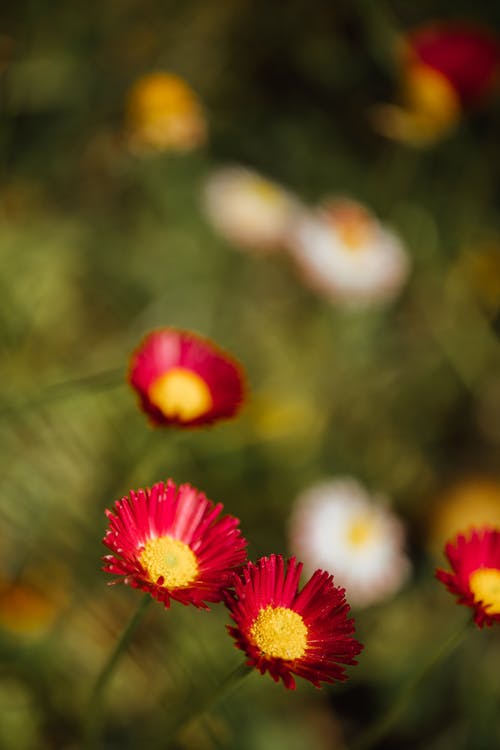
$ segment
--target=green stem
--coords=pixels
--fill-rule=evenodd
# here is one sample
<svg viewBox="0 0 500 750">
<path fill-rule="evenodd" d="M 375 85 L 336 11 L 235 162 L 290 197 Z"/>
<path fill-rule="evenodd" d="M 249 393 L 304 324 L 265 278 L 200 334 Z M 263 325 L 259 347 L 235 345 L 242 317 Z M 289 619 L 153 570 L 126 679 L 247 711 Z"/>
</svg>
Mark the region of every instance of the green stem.
<svg viewBox="0 0 500 750">
<path fill-rule="evenodd" d="M 406 707 L 414 692 L 420 683 L 437 664 L 448 656 L 462 641 L 470 628 L 470 623 L 468 620 L 466 625 L 461 627 L 458 631 L 454 631 L 448 639 L 443 643 L 439 647 L 415 674 L 413 674 L 401 690 L 398 697 L 385 713 L 362 733 L 350 746 L 350 750 L 368 750 L 383 737 L 398 719 Z"/>
<path fill-rule="evenodd" d="M 208 695 L 203 696 L 200 700 L 190 703 L 190 710 L 186 713 L 180 715 L 167 733 L 166 740 L 166 745 L 177 736 L 178 733 L 196 719 L 199 718 L 222 698 L 234 690 L 245 676 L 249 674 L 253 669 L 244 663 L 239 665 L 227 675 L 219 687 Z"/>
<path fill-rule="evenodd" d="M 120 659 L 126 650 L 144 616 L 147 609 L 153 598 L 148 595 L 144 595 L 141 599 L 134 613 L 121 635 L 109 657 L 98 675 L 91 692 L 88 708 L 86 713 L 87 719 L 85 736 L 87 743 L 87 747 L 93 747 L 96 743 L 99 732 L 102 704 L 102 695 Z"/>
</svg>

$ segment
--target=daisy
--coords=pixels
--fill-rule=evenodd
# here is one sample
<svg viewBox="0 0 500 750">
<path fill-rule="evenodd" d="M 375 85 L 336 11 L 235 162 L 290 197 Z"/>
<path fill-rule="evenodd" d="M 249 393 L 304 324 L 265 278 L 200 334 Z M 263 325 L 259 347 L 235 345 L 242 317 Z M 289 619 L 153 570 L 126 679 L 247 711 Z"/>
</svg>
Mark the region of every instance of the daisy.
<svg viewBox="0 0 500 750">
<path fill-rule="evenodd" d="M 130 148 L 136 152 L 153 151 L 188 151 L 205 143 L 207 136 L 206 122 L 197 96 L 183 79 L 173 74 L 165 72 L 153 72 L 138 79 L 130 90 L 127 99 L 127 128 Z"/>
<path fill-rule="evenodd" d="M 171 599 L 207 609 L 205 602 L 217 602 L 222 599 L 224 590 L 230 583 L 232 572 L 243 564 L 246 558 L 246 543 L 238 528 L 239 520 L 231 516 L 219 517 L 223 507 L 220 503 L 215 505 L 203 494 L 188 484 L 177 486 L 169 479 L 166 484 L 157 483 L 151 489 L 131 491 L 129 496 L 117 501 L 113 510 L 105 510 L 110 523 L 103 542 L 114 553 L 105 557 L 104 571 L 120 576 L 123 582 L 135 588 L 141 588 L 168 607 Z"/>
<path fill-rule="evenodd" d="M 450 592 L 458 597 L 458 603 L 471 607 L 474 612 L 474 620 L 479 627 L 490 626 L 495 622 L 500 622 L 500 530 L 487 527 L 473 529 L 468 535 L 458 534 L 454 541 L 446 544 L 445 551 L 453 572 L 448 572 L 440 569 L 436 570 L 436 576 Z"/>
<path fill-rule="evenodd" d="M 260 558 L 256 564 L 248 563 L 241 577 L 235 576 L 234 591 L 226 594 L 226 603 L 236 626 L 228 626 L 229 633 L 235 638 L 237 647 L 247 654 L 247 665 L 255 667 L 263 674 L 267 671 L 277 683 L 281 678 L 288 689 L 295 689 L 294 675 L 300 676 L 319 687 L 321 682 L 329 683 L 346 679 L 344 665 L 357 664 L 354 658 L 363 648 L 351 635 L 354 631 L 354 621 L 348 618 L 349 606 L 346 602 L 343 589 L 334 586 L 332 576 L 318 569 L 299 592 L 299 582 L 302 566 L 293 558 L 285 565 L 281 555 Z"/>
<path fill-rule="evenodd" d="M 181 427 L 190 427 L 212 423 L 220 419 L 232 417 L 239 410 L 244 398 L 244 387 L 242 369 L 229 355 L 216 347 L 213 343 L 190 332 L 169 328 L 164 328 L 148 334 L 132 356 L 129 372 L 129 382 L 139 395 L 141 405 L 154 425 L 175 425 Z"/>
<path fill-rule="evenodd" d="M 382 106 L 375 115 L 381 130 L 386 135 L 417 144 L 432 142 L 447 132 L 458 122 L 463 110 L 481 103 L 496 85 L 500 64 L 500 46 L 498 41 L 487 29 L 443 22 L 427 25 L 408 33 L 400 47 L 399 62 L 401 78 L 402 106 Z"/>
<path fill-rule="evenodd" d="M 352 606 L 365 607 L 389 598 L 401 587 L 408 575 L 410 566 L 404 551 L 404 529 L 400 521 L 381 504 L 374 501 L 359 483 L 350 478 L 341 478 L 317 484 L 311 487 L 298 498 L 290 520 L 290 544 L 293 552 L 300 556 L 309 570 L 319 567 L 334 572 L 336 581 L 345 588 Z"/>
<path fill-rule="evenodd" d="M 289 250 L 306 284 L 332 301 L 356 306 L 380 302 L 393 298 L 406 280 L 409 270 L 409 259 L 402 241 L 395 232 L 383 225 L 362 205 L 348 199 L 331 199 L 316 211 L 299 216 L 289 235 Z"/>
<path fill-rule="evenodd" d="M 237 247 L 261 251 L 272 251 L 284 246 L 291 219 L 299 209 L 299 201 L 282 187 L 254 171 L 238 166 L 227 166 L 214 171 L 207 180 L 203 192 L 203 202 L 206 215 L 218 233 Z"/>
</svg>

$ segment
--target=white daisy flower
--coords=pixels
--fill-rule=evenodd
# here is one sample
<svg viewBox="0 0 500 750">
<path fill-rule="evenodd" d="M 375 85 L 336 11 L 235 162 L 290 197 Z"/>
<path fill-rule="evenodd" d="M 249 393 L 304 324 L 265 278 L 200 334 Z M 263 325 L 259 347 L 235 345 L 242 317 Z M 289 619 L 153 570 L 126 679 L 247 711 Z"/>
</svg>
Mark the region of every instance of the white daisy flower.
<svg viewBox="0 0 500 750">
<path fill-rule="evenodd" d="M 296 214 L 300 205 L 298 200 L 285 189 L 254 171 L 240 166 L 227 166 L 214 171 L 209 177 L 204 187 L 203 198 L 205 212 L 217 232 L 238 247 L 261 251 L 272 251 L 284 246 L 292 219 Z"/>
<path fill-rule="evenodd" d="M 316 211 L 300 215 L 289 235 L 288 246 L 306 283 L 333 301 L 355 305 L 362 305 L 379 302 L 393 298 L 406 280 L 409 270 L 409 259 L 401 238 L 393 231 L 382 224 L 362 205 L 348 199 L 332 199 Z"/>
<path fill-rule="evenodd" d="M 404 526 L 382 503 L 383 498 L 370 496 L 356 480 L 349 478 L 340 478 L 319 483 L 311 487 L 298 498 L 290 520 L 290 544 L 293 552 L 311 570 L 319 568 L 326 570 L 334 575 L 335 583 L 346 588 L 348 600 L 356 607 L 365 607 L 389 598 L 401 587 L 409 574 L 410 564 L 404 552 Z"/>
</svg>

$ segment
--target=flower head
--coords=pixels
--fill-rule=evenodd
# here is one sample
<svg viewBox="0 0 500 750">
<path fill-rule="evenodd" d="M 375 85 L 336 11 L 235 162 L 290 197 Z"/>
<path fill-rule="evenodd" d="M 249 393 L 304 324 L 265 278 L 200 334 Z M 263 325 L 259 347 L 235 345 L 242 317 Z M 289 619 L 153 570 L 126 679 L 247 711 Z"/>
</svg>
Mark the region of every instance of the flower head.
<svg viewBox="0 0 500 750">
<path fill-rule="evenodd" d="M 332 301 L 352 305 L 363 305 L 375 303 L 393 298 L 405 281 L 409 270 L 409 258 L 401 240 L 394 232 L 383 225 L 362 205 L 348 199 L 333 199 L 325 203 L 315 212 L 300 215 L 289 235 L 289 248 L 301 274 L 307 284 Z"/>
<path fill-rule="evenodd" d="M 204 494 L 187 484 L 177 486 L 169 479 L 166 485 L 158 482 L 151 489 L 131 491 L 129 496 L 117 501 L 113 510 L 105 511 L 110 523 L 103 542 L 114 553 L 105 557 L 104 571 L 123 577 L 123 582 L 147 592 L 168 607 L 171 599 L 207 609 L 205 602 L 221 602 L 225 588 L 230 584 L 233 571 L 241 566 L 246 558 L 246 543 L 238 528 L 239 520 L 231 516 L 219 517 L 223 506 L 209 501 Z"/>
<path fill-rule="evenodd" d="M 495 622 L 500 622 L 500 530 L 487 527 L 473 529 L 468 535 L 458 534 L 454 541 L 447 544 L 445 551 L 453 572 L 448 572 L 441 569 L 436 570 L 436 576 L 450 592 L 458 597 L 458 603 L 471 607 L 474 611 L 474 620 L 481 629 L 484 625 L 490 626 Z"/>
<path fill-rule="evenodd" d="M 500 65 L 500 43 L 487 29 L 453 23 L 437 22 L 412 31 L 406 36 L 400 48 L 401 105 L 386 105 L 378 109 L 377 120 L 381 130 L 386 135 L 417 144 L 432 142 L 447 132 L 458 122 L 463 110 L 481 102 L 496 84 Z"/>
<path fill-rule="evenodd" d="M 164 72 L 154 72 L 139 78 L 129 92 L 127 102 L 127 128 L 129 135 L 129 142 L 132 150 L 140 152 L 147 151 L 187 151 L 202 145 L 206 140 L 206 122 L 196 95 L 183 79 L 173 74 Z"/>
<path fill-rule="evenodd" d="M 336 581 L 346 589 L 349 600 L 353 606 L 364 607 L 385 600 L 394 594 L 402 585 L 409 573 L 409 562 L 404 552 L 404 530 L 400 521 L 381 504 L 374 502 L 363 487 L 353 479 L 341 478 L 316 484 L 304 492 L 297 500 L 290 521 L 290 542 L 292 550 L 302 558 L 309 570 L 319 567 L 335 573 Z"/>
<path fill-rule="evenodd" d="M 407 38 L 407 66 L 420 65 L 441 74 L 449 83 L 463 104 L 467 105 L 476 102 L 489 92 L 495 83 L 500 64 L 500 43 L 488 29 L 443 22 L 430 24 L 412 31 Z"/>
<path fill-rule="evenodd" d="M 214 171 L 209 177 L 205 185 L 203 199 L 206 214 L 217 232 L 237 247 L 261 251 L 271 251 L 283 247 L 291 220 L 298 210 L 298 200 L 282 187 L 254 171 L 238 166 L 229 166 Z"/>
<path fill-rule="evenodd" d="M 155 425 L 175 425 L 181 427 L 190 427 L 212 423 L 220 419 L 232 417 L 238 410 L 244 398 L 244 386 L 241 368 L 230 356 L 216 347 L 213 343 L 190 332 L 169 328 L 164 328 L 148 334 L 132 356 L 129 372 L 129 382 L 139 394 L 142 407 Z"/>
<path fill-rule="evenodd" d="M 348 618 L 349 606 L 345 600 L 343 589 L 334 586 L 332 576 L 318 569 L 299 592 L 299 582 L 302 566 L 292 557 L 286 566 L 281 555 L 260 558 L 256 564 L 248 563 L 243 571 L 242 577 L 235 577 L 234 592 L 226 593 L 226 603 L 236 626 L 228 626 L 229 633 L 236 639 L 236 646 L 247 654 L 249 666 L 255 666 L 263 675 L 267 670 L 276 682 L 281 678 L 288 689 L 295 689 L 294 674 L 308 680 L 319 688 L 321 682 L 329 683 L 346 679 L 343 665 L 357 664 L 354 658 L 363 648 L 351 635 L 354 631 L 354 621 Z"/>
</svg>

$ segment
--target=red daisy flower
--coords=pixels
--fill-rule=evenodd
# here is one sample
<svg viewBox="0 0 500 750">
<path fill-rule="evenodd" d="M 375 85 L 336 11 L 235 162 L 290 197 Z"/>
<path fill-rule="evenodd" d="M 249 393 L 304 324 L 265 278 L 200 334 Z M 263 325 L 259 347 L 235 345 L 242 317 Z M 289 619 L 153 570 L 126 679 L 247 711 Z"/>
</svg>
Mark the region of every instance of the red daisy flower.
<svg viewBox="0 0 500 750">
<path fill-rule="evenodd" d="M 486 527 L 481 529 L 473 529 L 468 537 L 459 534 L 453 543 L 448 543 L 444 550 L 454 572 L 447 572 L 439 568 L 436 572 L 436 577 L 445 584 L 449 591 L 458 596 L 458 603 L 471 607 L 474 611 L 474 620 L 479 627 L 490 626 L 495 622 L 500 622 L 500 531 Z"/>
<path fill-rule="evenodd" d="M 171 599 L 207 609 L 205 602 L 221 602 L 225 588 L 231 583 L 233 572 L 243 564 L 246 558 L 246 541 L 238 530 L 239 520 L 229 515 L 218 518 L 223 506 L 209 501 L 204 494 L 187 484 L 178 487 L 169 479 L 165 485 L 161 482 L 146 490 L 140 489 L 116 502 L 114 510 L 105 510 L 110 524 L 102 542 L 114 553 L 105 557 L 104 571 L 124 577 L 123 582 L 147 592 L 168 607 Z"/>
<path fill-rule="evenodd" d="M 463 110 L 480 104 L 496 87 L 500 65 L 500 40 L 487 29 L 468 24 L 435 22 L 408 32 L 404 38 L 398 54 L 401 77 L 402 105 L 383 105 L 373 108 L 374 124 L 384 135 L 417 145 L 431 144 L 447 133 L 459 122 Z"/>
<path fill-rule="evenodd" d="M 332 576 L 326 572 L 317 570 L 299 593 L 298 586 L 303 564 L 291 557 L 286 570 L 282 555 L 271 555 L 260 559 L 256 564 L 250 563 L 244 568 L 242 578 L 235 576 L 234 593 L 227 592 L 225 600 L 236 627 L 227 626 L 229 631 L 236 641 L 236 646 L 248 654 L 247 665 L 256 667 L 263 675 L 267 670 L 276 682 L 281 678 L 288 689 L 295 689 L 294 673 L 320 687 L 321 682 L 331 683 L 346 679 L 343 664 L 352 665 L 357 663 L 354 658 L 363 647 L 349 635 L 354 632 L 354 621 L 348 618 L 349 606 L 345 600 L 344 589 L 335 587 Z"/>
<path fill-rule="evenodd" d="M 169 328 L 165 328 L 148 334 L 133 355 L 129 372 L 129 381 L 139 394 L 142 407 L 154 424 L 188 427 L 212 423 L 222 418 L 228 418 L 236 413 L 244 398 L 244 387 L 242 369 L 231 357 L 219 349 L 211 342 L 192 333 Z"/>
<path fill-rule="evenodd" d="M 460 99 L 463 104 L 468 105 L 474 103 L 491 90 L 496 81 L 500 63 L 500 46 L 498 40 L 486 29 L 470 26 L 441 23 L 435 23 L 413 31 L 408 37 L 410 57 L 409 65 L 420 64 L 428 67 L 444 76 Z"/>
</svg>

